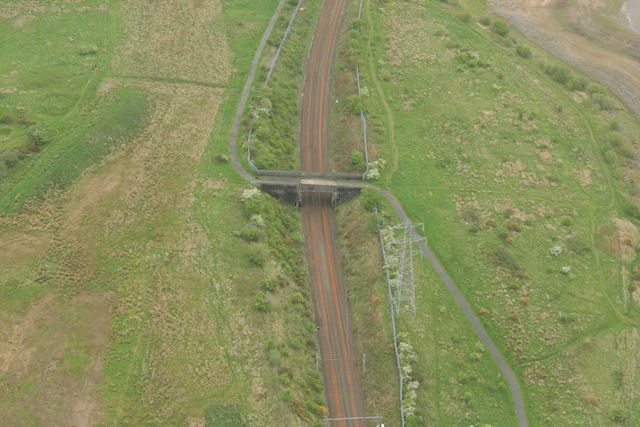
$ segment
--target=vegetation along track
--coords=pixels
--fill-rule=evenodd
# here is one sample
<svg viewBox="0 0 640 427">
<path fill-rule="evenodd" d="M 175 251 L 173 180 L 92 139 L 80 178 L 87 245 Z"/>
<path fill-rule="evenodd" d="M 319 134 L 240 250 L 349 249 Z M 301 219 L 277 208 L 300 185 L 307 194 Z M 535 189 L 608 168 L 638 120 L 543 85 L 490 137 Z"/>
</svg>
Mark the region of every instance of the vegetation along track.
<svg viewBox="0 0 640 427">
<path fill-rule="evenodd" d="M 305 247 L 311 280 L 316 320 L 320 329 L 318 333 L 327 401 L 329 418 L 354 418 L 366 416 L 366 406 L 358 369 L 355 346 L 351 329 L 345 291 L 340 271 L 335 230 L 333 223 L 333 211 L 329 201 L 324 197 L 317 195 L 308 195 L 303 200 L 303 224 L 305 236 Z M 300 166 L 302 171 L 326 172 L 328 163 L 328 130 L 331 80 L 337 39 L 348 0 L 326 0 L 321 11 L 306 65 L 305 78 L 301 95 L 300 124 Z M 339 426 L 364 426 L 369 424 L 364 420 L 345 420 L 332 423 Z"/>
</svg>

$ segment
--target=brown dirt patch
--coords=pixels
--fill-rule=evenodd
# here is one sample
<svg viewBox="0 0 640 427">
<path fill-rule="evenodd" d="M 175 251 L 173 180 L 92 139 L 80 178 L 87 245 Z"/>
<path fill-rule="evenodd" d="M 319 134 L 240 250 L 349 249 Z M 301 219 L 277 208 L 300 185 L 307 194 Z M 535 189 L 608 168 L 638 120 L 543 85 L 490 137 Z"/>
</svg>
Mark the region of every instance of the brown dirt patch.
<svg viewBox="0 0 640 427">
<path fill-rule="evenodd" d="M 102 373 L 101 363 L 108 340 L 109 308 L 112 297 L 107 293 L 81 293 L 70 299 L 61 297 L 54 293 L 50 293 L 20 312 L 2 314 L 0 320 L 0 402 L 13 402 L 12 410 L 3 414 L 3 425 L 20 425 L 24 423 L 44 425 L 74 425 L 78 427 L 91 426 L 99 422 L 104 422 L 104 414 L 96 389 L 100 384 Z"/>
<path fill-rule="evenodd" d="M 187 1 L 155 0 L 144 0 L 133 2 L 124 2 L 122 14 L 122 33 L 127 39 L 116 48 L 113 63 L 113 71 L 119 75 L 182 80 L 183 81 L 222 85 L 226 84 L 232 71 L 229 61 L 230 53 L 225 34 L 215 28 L 222 9 L 221 1 L 215 0 L 198 3 Z"/>
<path fill-rule="evenodd" d="M 40 260 L 46 251 L 52 236 L 47 234 L 37 233 L 30 234 L 12 231 L 8 231 L 0 234 L 0 268 L 4 268 L 19 264 L 33 264 Z"/>
</svg>

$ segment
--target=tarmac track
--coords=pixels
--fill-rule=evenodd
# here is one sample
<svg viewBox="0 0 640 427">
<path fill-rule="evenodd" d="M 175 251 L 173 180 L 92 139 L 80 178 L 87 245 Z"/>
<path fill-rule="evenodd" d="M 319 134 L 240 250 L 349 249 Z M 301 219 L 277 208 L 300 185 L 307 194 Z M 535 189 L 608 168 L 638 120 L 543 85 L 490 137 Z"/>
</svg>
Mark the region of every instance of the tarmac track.
<svg viewBox="0 0 640 427">
<path fill-rule="evenodd" d="M 355 348 L 344 286 L 340 268 L 330 195 L 308 193 L 303 196 L 302 210 L 306 255 L 310 275 L 316 324 L 320 328 L 317 332 L 327 401 L 328 418 L 354 418 L 366 416 L 366 406 L 359 371 L 358 357 Z M 318 21 L 305 69 L 305 78 L 300 97 L 300 170 L 308 172 L 327 172 L 328 158 L 328 127 L 331 83 L 336 44 L 348 0 L 325 0 Z M 370 425 L 366 420 L 339 420 L 331 423 L 332 426 L 357 427 Z"/>
</svg>

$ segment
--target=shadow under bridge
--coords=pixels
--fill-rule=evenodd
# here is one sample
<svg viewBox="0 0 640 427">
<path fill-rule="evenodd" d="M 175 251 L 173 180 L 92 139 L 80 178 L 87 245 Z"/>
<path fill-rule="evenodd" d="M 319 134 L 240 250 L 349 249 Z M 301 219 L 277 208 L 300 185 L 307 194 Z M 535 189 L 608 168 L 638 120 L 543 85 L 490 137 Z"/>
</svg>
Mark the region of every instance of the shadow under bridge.
<svg viewBox="0 0 640 427">
<path fill-rule="evenodd" d="M 297 206 L 301 206 L 303 198 L 307 195 L 312 194 L 324 194 L 331 197 L 331 205 L 333 207 L 358 195 L 364 186 L 361 182 L 349 182 L 320 179 L 263 179 L 256 182 L 260 189 L 265 192 L 285 203 Z"/>
</svg>

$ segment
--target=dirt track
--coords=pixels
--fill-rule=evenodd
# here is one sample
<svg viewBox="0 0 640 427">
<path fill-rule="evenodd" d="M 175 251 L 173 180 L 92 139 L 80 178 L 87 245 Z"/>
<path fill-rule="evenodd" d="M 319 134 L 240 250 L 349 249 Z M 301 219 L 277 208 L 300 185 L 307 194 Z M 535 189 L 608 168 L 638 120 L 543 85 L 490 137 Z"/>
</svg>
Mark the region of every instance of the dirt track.
<svg viewBox="0 0 640 427">
<path fill-rule="evenodd" d="M 305 245 L 313 295 L 316 323 L 320 328 L 318 335 L 327 400 L 328 418 L 350 418 L 366 416 L 366 407 L 360 377 L 347 304 L 346 294 L 342 280 L 330 199 L 323 195 L 309 194 L 303 198 L 303 224 L 305 236 Z M 328 172 L 328 131 L 331 79 L 337 39 L 348 0 L 326 0 L 321 11 L 305 70 L 305 82 L 301 91 L 300 130 L 300 167 L 302 171 Z M 345 420 L 332 422 L 332 426 L 369 426 L 366 420 Z"/>
<path fill-rule="evenodd" d="M 489 0 L 488 8 L 504 18 L 532 41 L 593 79 L 608 86 L 614 95 L 622 99 L 635 114 L 640 118 L 640 62 L 594 44 L 582 36 L 564 30 L 554 16 L 553 11 L 556 3 L 552 0 L 520 0 L 502 1 Z M 583 1 L 578 2 L 576 13 L 581 9 L 597 7 L 592 2 Z"/>
</svg>

